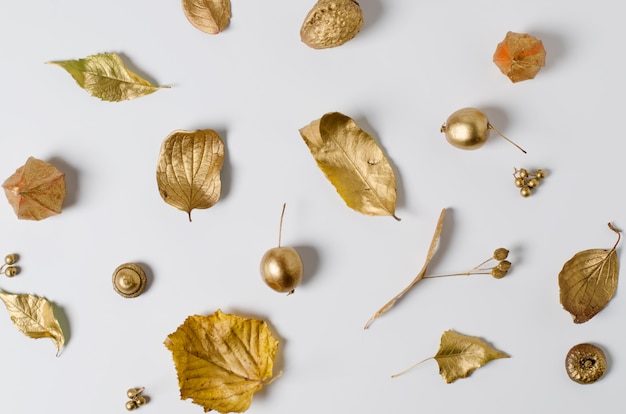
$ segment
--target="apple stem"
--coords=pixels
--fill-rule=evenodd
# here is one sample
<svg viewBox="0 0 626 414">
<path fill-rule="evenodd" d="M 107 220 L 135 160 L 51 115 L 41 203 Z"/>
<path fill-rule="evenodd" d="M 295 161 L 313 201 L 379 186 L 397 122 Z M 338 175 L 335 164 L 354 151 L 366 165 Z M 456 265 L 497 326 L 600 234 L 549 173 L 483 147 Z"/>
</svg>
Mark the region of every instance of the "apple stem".
<svg viewBox="0 0 626 414">
<path fill-rule="evenodd" d="M 499 131 L 489 123 L 488 126 L 488 128 L 492 130 L 498 135 L 520 150 L 521 151 L 526 154 L 527 152 L 517 144 L 507 137 L 505 136 Z"/>
<path fill-rule="evenodd" d="M 286 206 L 286 203 L 284 203 L 283 206 L 280 219 L 279 232 L 278 243 L 278 247 L 281 247 L 281 239 L 282 231 L 283 219 Z"/>
</svg>

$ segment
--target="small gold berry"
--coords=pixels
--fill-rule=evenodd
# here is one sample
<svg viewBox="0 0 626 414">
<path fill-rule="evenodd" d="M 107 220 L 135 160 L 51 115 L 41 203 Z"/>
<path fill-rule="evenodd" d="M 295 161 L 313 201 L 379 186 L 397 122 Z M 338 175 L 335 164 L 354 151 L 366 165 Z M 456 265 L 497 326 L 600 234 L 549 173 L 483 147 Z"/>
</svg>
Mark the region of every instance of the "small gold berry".
<svg viewBox="0 0 626 414">
<path fill-rule="evenodd" d="M 535 177 L 540 180 L 545 178 L 546 176 L 546 174 L 544 170 L 542 169 L 540 169 L 535 172 Z"/>
<path fill-rule="evenodd" d="M 137 408 L 138 407 L 137 403 L 133 400 L 130 400 L 126 402 L 125 406 L 128 411 L 131 411 Z"/>
<path fill-rule="evenodd" d="M 528 171 L 525 169 L 520 169 L 518 172 L 518 176 L 523 179 L 527 178 L 529 175 Z"/>
<path fill-rule="evenodd" d="M 144 405 L 148 402 L 147 401 L 146 397 L 139 395 L 134 400 L 138 408 L 139 407 Z"/>
<path fill-rule="evenodd" d="M 127 397 L 131 399 L 135 399 L 138 396 L 144 391 L 144 387 L 140 387 L 142 388 L 131 388 L 127 390 Z"/>
<path fill-rule="evenodd" d="M 522 187 L 520 191 L 521 196 L 524 197 L 528 197 L 532 194 L 532 190 L 528 187 Z"/>
<path fill-rule="evenodd" d="M 516 187 L 520 188 L 524 186 L 524 179 L 517 177 L 514 182 Z"/>
<path fill-rule="evenodd" d="M 539 182 L 540 181 L 536 178 L 529 178 L 527 184 L 530 188 L 535 188 L 538 186 Z"/>
<path fill-rule="evenodd" d="M 5 276 L 9 277 L 13 277 L 17 275 L 18 271 L 18 268 L 14 266 L 8 266 L 4 271 Z"/>
<path fill-rule="evenodd" d="M 17 255 L 13 254 L 9 254 L 7 255 L 6 255 L 4 260 L 6 265 L 12 265 L 16 263 L 17 261 Z"/>
</svg>

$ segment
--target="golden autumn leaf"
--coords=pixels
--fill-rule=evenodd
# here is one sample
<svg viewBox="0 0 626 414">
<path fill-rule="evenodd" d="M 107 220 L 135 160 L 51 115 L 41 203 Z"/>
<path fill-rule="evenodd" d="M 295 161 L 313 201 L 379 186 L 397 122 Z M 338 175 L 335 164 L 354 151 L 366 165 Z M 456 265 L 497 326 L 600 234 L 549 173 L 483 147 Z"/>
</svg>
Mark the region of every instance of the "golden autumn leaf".
<svg viewBox="0 0 626 414">
<path fill-rule="evenodd" d="M 202 406 L 206 412 L 213 410 L 223 413 L 245 411 L 249 408 L 254 394 L 273 380 L 273 363 L 278 346 L 278 340 L 273 337 L 265 321 L 228 314 L 224 314 L 219 310 L 208 316 L 193 315 L 188 317 L 182 325 L 165 339 L 165 346 L 172 352 L 177 374 L 182 399 L 191 399 L 194 403 Z"/>
<path fill-rule="evenodd" d="M 435 359 L 439 366 L 439 373 L 447 383 L 452 383 L 458 379 L 468 377 L 472 372 L 493 360 L 503 358 L 509 358 L 510 356 L 493 348 L 487 343 L 480 338 L 464 335 L 451 330 L 446 330 L 442 335 L 439 349 L 435 356 L 423 360 L 403 371 L 391 377 L 396 377 L 401 375 L 425 361 L 429 359 Z"/>
<path fill-rule="evenodd" d="M 60 353 L 65 341 L 63 333 L 59 324 L 54 315 L 50 302 L 43 298 L 32 295 L 20 294 L 11 294 L 0 290 L 0 298 L 4 303 L 10 315 L 12 321 L 17 328 L 28 337 L 37 339 L 42 338 L 51 338 L 57 348 L 57 355 Z"/>
<path fill-rule="evenodd" d="M 210 34 L 216 34 L 222 31 L 228 26 L 231 16 L 231 7 L 230 0 L 182 0 L 183 10 L 187 18 L 192 25 L 203 32 Z"/>
<path fill-rule="evenodd" d="M 350 118 L 338 112 L 326 114 L 299 131 L 319 167 L 323 172 L 349 207 L 366 215 L 391 216 L 399 220 L 395 215 L 396 199 L 396 181 L 394 172 L 383 152 L 374 139 L 364 131 Z"/>
<path fill-rule="evenodd" d="M 601 311 L 613 297 L 617 289 L 619 265 L 616 249 L 621 237 L 619 230 L 610 223 L 608 225 L 611 230 L 617 233 L 618 238 L 615 244 L 610 250 L 600 249 L 590 249 L 579 252 L 566 262 L 559 274 L 560 300 L 565 310 L 572 314 L 575 323 L 584 323 Z"/>
<path fill-rule="evenodd" d="M 514 83 L 526 80 L 533 79 L 540 70 L 545 64 L 546 53 L 542 41 L 531 35 L 527 34 L 517 33 L 509 31 L 502 42 L 498 44 L 492 60 L 497 65 L 501 72 L 507 76 Z"/>
<path fill-rule="evenodd" d="M 220 173 L 224 160 L 224 144 L 218 133 L 210 129 L 193 131 L 175 131 L 166 138 L 161 146 L 156 175 L 159 192 L 164 201 L 177 209 L 187 212 L 191 222 L 191 210 L 196 209 L 204 209 L 209 208 L 216 204 L 220 197 L 221 189 Z"/>
<path fill-rule="evenodd" d="M 65 175 L 51 164 L 33 157 L 29 157 L 25 164 L 3 183 L 2 187 L 8 200 L 19 219 L 36 220 L 41 220 L 56 214 L 60 214 L 62 210 L 62 205 L 66 195 Z"/>
<path fill-rule="evenodd" d="M 94 96 L 106 101 L 119 101 L 128 100 L 150 94 L 161 88 L 168 88 L 168 86 L 156 86 L 136 74 L 126 67 L 120 56 L 114 53 L 101 53 L 76 60 L 52 61 L 47 63 L 59 66 L 66 70 L 75 80 L 79 86 Z"/>
</svg>

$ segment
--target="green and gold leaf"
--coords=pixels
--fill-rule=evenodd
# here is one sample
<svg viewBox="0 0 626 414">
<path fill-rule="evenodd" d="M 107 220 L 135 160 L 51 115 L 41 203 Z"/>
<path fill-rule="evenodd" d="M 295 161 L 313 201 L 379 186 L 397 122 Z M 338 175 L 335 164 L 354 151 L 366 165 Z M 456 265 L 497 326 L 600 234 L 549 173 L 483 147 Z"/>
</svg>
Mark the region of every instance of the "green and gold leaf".
<svg viewBox="0 0 626 414">
<path fill-rule="evenodd" d="M 150 94 L 161 88 L 169 88 L 165 86 L 156 86 L 134 73 L 125 66 L 120 56 L 114 53 L 101 53 L 76 60 L 52 61 L 47 63 L 62 67 L 75 79 L 79 86 L 94 96 L 106 101 L 119 101 L 128 100 Z"/>
<path fill-rule="evenodd" d="M 63 333 L 59 324 L 54 315 L 52 305 L 46 299 L 32 295 L 22 294 L 11 294 L 6 292 L 0 291 L 0 298 L 4 303 L 13 323 L 22 333 L 31 338 L 51 338 L 57 348 L 57 355 L 60 353 L 65 341 Z"/>
<path fill-rule="evenodd" d="M 349 117 L 337 112 L 325 114 L 322 118 L 313 122 L 299 131 L 318 165 L 323 172 L 349 207 L 366 215 L 391 216 L 398 219 L 395 215 L 396 201 L 396 179 L 393 169 L 381 149 L 373 138 L 363 130 Z"/>
<path fill-rule="evenodd" d="M 191 222 L 191 210 L 196 209 L 204 209 L 209 208 L 216 204 L 220 197 L 221 189 L 220 173 L 224 160 L 224 144 L 218 133 L 213 130 L 208 129 L 193 131 L 175 131 L 166 138 L 161 146 L 156 175 L 159 192 L 164 201 L 177 209 L 187 212 Z"/>
<path fill-rule="evenodd" d="M 618 238 L 614 246 L 610 249 L 590 249 L 579 252 L 566 262 L 559 274 L 560 300 L 565 310 L 572 314 L 575 323 L 584 323 L 605 308 L 616 292 L 618 282 L 619 264 L 616 249 L 621 237 L 619 231 L 609 222 L 609 228 L 618 234 Z"/>
</svg>

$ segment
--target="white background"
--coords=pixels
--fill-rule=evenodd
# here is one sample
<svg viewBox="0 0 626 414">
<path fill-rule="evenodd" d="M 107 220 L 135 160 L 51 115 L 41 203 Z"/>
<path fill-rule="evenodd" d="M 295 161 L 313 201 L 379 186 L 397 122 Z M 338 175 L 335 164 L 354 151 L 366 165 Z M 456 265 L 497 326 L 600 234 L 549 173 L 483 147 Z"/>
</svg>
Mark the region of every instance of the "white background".
<svg viewBox="0 0 626 414">
<path fill-rule="evenodd" d="M 18 221 L 8 203 L 0 203 L 0 254 L 19 253 L 22 273 L 13 279 L 0 277 L 0 288 L 13 293 L 34 293 L 54 302 L 68 340 L 60 358 L 50 340 L 25 338 L 0 311 L 0 411 L 4 413 L 122 413 L 128 387 L 144 386 L 151 401 L 140 413 L 201 413 L 203 408 L 180 399 L 174 364 L 162 341 L 190 315 L 222 311 L 266 319 L 281 341 L 276 367 L 284 375 L 254 397 L 250 413 L 449 413 L 461 409 L 481 413 L 618 412 L 626 376 L 624 320 L 626 302 L 620 289 L 607 308 L 586 324 L 576 325 L 560 305 L 557 276 L 564 263 L 579 250 L 611 247 L 616 239 L 607 222 L 626 229 L 626 200 L 622 181 L 624 66 L 622 16 L 614 11 L 615 2 L 528 1 L 456 1 L 361 0 L 366 25 L 355 39 L 338 48 L 318 51 L 301 44 L 298 30 L 313 1 L 233 1 L 231 26 L 217 36 L 206 35 L 188 24 L 178 1 L 116 0 L 107 1 L 1 2 L 0 179 L 8 178 L 30 155 L 50 162 L 66 173 L 68 193 L 62 214 L 39 222 Z M 398 183 L 398 222 L 388 217 L 367 217 L 347 208 L 315 163 L 297 130 L 332 110 L 348 115 L 377 140 L 394 166 Z M 161 141 L 175 129 L 217 129 L 226 142 L 222 198 L 212 209 L 193 211 L 193 222 L 161 200 L 154 177 Z M 103 102 L 81 90 L 67 73 L 45 61 L 82 58 L 99 52 L 118 52 L 129 66 L 155 83 L 172 86 L 145 97 L 121 103 Z M 390 375 L 437 351 L 441 334 L 448 329 L 480 337 L 512 357 L 490 363 L 467 378 L 446 385 L 432 360 L 394 380 Z M 512 271 L 502 280 L 481 276 L 423 281 L 366 332 L 361 327 L 376 310 L 408 284 L 421 267 L 441 208 L 449 208 L 441 246 L 429 273 L 465 272 L 501 246 L 511 249 Z M 491 63 L 495 48 L 509 30 L 532 34 L 544 41 L 548 63 L 534 80 L 513 84 Z M 287 202 L 282 241 L 298 249 L 305 263 L 305 279 L 294 295 L 286 296 L 270 290 L 260 279 L 258 265 L 264 251 L 276 245 L 281 203 Z M 450 146 L 438 130 L 450 113 L 467 105 L 483 109 L 494 126 L 528 150 L 526 156 L 495 135 L 479 151 L 467 152 Z M 564 358 L 571 345 L 590 341 L 605 348 L 611 366 L 602 381 L 583 387 L 566 376 Z M 136 299 L 123 299 L 111 288 L 111 272 L 123 262 L 140 262 L 151 276 L 148 290 Z M 546 169 L 549 175 L 530 199 L 521 198 L 513 184 L 513 168 Z"/>
</svg>

